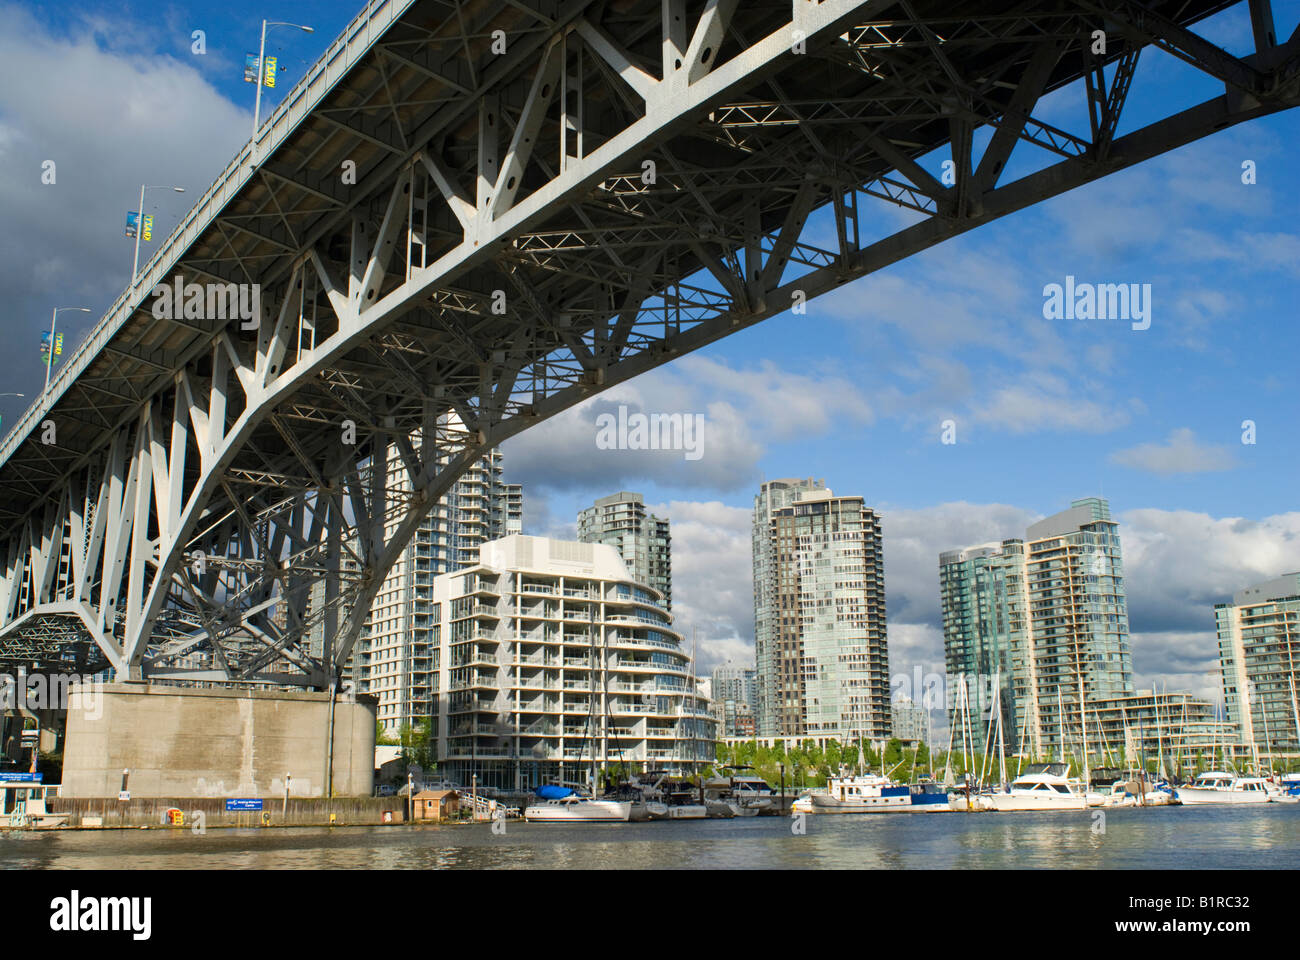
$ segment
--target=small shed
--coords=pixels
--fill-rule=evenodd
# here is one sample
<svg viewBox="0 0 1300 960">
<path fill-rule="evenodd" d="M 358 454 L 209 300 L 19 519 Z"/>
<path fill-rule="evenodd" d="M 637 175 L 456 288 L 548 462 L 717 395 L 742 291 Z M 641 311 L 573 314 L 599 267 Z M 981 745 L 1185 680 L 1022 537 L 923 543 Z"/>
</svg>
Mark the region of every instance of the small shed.
<svg viewBox="0 0 1300 960">
<path fill-rule="evenodd" d="M 413 799 L 413 820 L 445 820 L 457 817 L 459 813 L 459 793 L 454 790 L 442 789 L 444 790 L 427 790 L 417 793 Z"/>
</svg>

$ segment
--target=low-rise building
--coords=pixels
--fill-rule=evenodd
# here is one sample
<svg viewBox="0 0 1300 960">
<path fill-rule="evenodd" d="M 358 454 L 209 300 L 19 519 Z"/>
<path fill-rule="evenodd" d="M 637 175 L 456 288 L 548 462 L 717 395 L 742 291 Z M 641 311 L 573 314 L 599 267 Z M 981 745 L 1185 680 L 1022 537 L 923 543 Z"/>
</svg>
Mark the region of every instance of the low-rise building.
<svg viewBox="0 0 1300 960">
<path fill-rule="evenodd" d="M 1186 692 L 1156 692 L 1152 690 L 1140 690 L 1133 694 L 1090 701 L 1088 705 L 1088 739 L 1091 757 L 1107 757 L 1121 764 L 1143 760 L 1151 761 L 1163 758 L 1168 768 L 1184 768 L 1193 764 L 1197 756 L 1208 757 L 1225 748 L 1231 749 L 1238 737 L 1236 725 L 1220 717 L 1215 704 Z"/>
</svg>

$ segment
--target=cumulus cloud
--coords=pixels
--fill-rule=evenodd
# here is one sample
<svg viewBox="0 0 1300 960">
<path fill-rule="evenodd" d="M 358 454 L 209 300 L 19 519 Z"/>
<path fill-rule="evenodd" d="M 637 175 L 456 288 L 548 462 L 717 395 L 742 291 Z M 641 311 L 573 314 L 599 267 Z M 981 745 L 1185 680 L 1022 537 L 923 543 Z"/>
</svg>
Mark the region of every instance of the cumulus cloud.
<svg viewBox="0 0 1300 960">
<path fill-rule="evenodd" d="M 1094 433 L 1106 432 L 1124 425 L 1129 419 L 1129 413 L 1123 408 L 1105 401 L 1107 390 L 1099 383 L 1077 384 L 1059 376 L 1043 372 L 1030 372 L 1015 382 L 992 391 L 990 399 L 973 407 L 973 416 L 976 423 L 984 424 L 1013 433 L 1027 433 L 1045 430 L 1064 430 Z"/>
<path fill-rule="evenodd" d="M 1213 603 L 1230 601 L 1232 593 L 1242 588 L 1300 568 L 1300 513 L 1279 514 L 1256 521 L 1233 517 L 1217 518 L 1200 512 L 1139 509 L 1120 514 L 1131 620 L 1134 632 L 1213 631 Z"/>
<path fill-rule="evenodd" d="M 684 633 L 688 644 L 698 639 L 698 668 L 702 675 L 728 660 L 744 663 L 753 663 L 753 602 L 751 566 L 751 511 L 718 503 L 675 501 L 648 507 L 652 513 L 670 518 L 673 543 L 673 603 L 676 628 Z"/>
<path fill-rule="evenodd" d="M 768 444 L 819 434 L 854 423 L 871 423 L 872 407 L 858 385 L 833 372 L 797 373 L 766 361 L 745 369 L 701 356 L 689 356 L 610 389 L 521 434 L 504 445 L 512 476 L 534 489 L 605 490 L 650 483 L 715 492 L 731 492 L 757 485 L 759 460 Z M 688 459 L 684 450 L 606 450 L 596 447 L 602 415 L 618 416 L 620 407 L 632 414 L 678 414 L 703 417 L 703 434 L 698 459 Z"/>
<path fill-rule="evenodd" d="M 1230 448 L 1220 445 L 1204 444 L 1197 440 L 1194 431 L 1188 428 L 1181 428 L 1173 431 L 1164 443 L 1145 443 L 1113 453 L 1110 458 L 1115 463 L 1162 475 L 1209 472 L 1230 470 L 1237 464 Z"/>
</svg>

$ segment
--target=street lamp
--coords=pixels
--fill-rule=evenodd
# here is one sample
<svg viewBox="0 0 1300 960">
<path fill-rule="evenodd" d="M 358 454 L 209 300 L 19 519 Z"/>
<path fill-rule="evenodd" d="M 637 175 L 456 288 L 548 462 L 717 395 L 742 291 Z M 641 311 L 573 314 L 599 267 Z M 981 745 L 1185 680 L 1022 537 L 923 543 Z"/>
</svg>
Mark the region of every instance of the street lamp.
<svg viewBox="0 0 1300 960">
<path fill-rule="evenodd" d="M 258 73 L 256 81 L 257 87 L 255 106 L 255 111 L 252 134 L 255 138 L 260 124 L 260 106 L 261 92 L 265 75 L 265 42 L 267 27 L 282 26 L 294 27 L 308 33 L 314 33 L 313 27 L 286 22 L 271 22 L 263 19 L 262 23 L 261 40 L 258 61 Z"/>
<path fill-rule="evenodd" d="M 52 321 L 50 331 L 49 349 L 47 356 L 47 368 L 44 389 L 48 389 L 51 369 L 54 361 L 55 352 L 55 334 L 57 315 L 60 310 L 90 313 L 91 311 L 87 308 L 55 308 L 52 315 Z M 137 226 L 137 238 L 139 229 Z"/>
<path fill-rule="evenodd" d="M 138 220 L 136 227 L 135 257 L 133 267 L 132 286 L 136 281 L 137 277 L 141 235 L 143 231 L 144 221 L 144 201 L 146 189 L 170 189 L 178 193 L 185 193 L 184 187 L 174 186 L 169 188 L 164 185 L 142 185 L 139 204 Z"/>
</svg>

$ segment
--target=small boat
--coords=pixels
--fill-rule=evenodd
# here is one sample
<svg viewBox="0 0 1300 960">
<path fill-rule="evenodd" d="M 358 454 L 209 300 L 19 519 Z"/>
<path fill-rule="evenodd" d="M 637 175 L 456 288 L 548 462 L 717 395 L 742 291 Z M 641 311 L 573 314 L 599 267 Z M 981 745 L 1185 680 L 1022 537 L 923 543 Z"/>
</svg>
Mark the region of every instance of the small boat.
<svg viewBox="0 0 1300 960">
<path fill-rule="evenodd" d="M 525 808 L 524 819 L 528 822 L 625 822 L 630 820 L 633 805 L 627 801 L 608 800 L 572 795 L 567 797 L 541 800 Z"/>
<path fill-rule="evenodd" d="M 629 780 L 621 782 L 614 788 L 603 795 L 601 799 L 631 803 L 631 821 L 638 822 L 660 819 L 667 819 L 667 807 L 663 800 L 663 795 L 657 783 L 644 783 L 636 775 Z"/>
<path fill-rule="evenodd" d="M 712 800 L 726 803 L 733 816 L 746 817 L 778 813 L 779 801 L 778 793 L 762 778 L 748 774 L 734 774 L 729 777 L 712 778 L 704 783 L 706 805 Z M 732 768 L 739 770 L 753 768 L 745 766 Z"/>
<path fill-rule="evenodd" d="M 1244 777 L 1220 771 L 1212 771 L 1201 774 L 1192 784 L 1177 787 L 1174 794 L 1183 805 L 1217 804 L 1246 804 L 1270 802 L 1272 798 L 1263 777 Z"/>
<path fill-rule="evenodd" d="M 709 815 L 709 810 L 705 803 L 701 788 L 690 781 L 682 779 L 665 779 L 660 786 L 667 809 L 668 819 L 706 819 Z"/>
<path fill-rule="evenodd" d="M 790 809 L 792 814 L 809 813 L 813 812 L 813 795 L 824 794 L 825 790 L 820 790 L 808 791 L 803 793 L 792 802 Z"/>
<path fill-rule="evenodd" d="M 709 816 L 707 808 L 704 804 L 692 803 L 670 803 L 667 807 L 668 819 L 674 820 L 683 819 L 705 819 Z"/>
<path fill-rule="evenodd" d="M 731 804 L 728 801 L 706 798 L 704 804 L 707 816 L 716 819 L 732 819 L 737 815 Z"/>
</svg>

